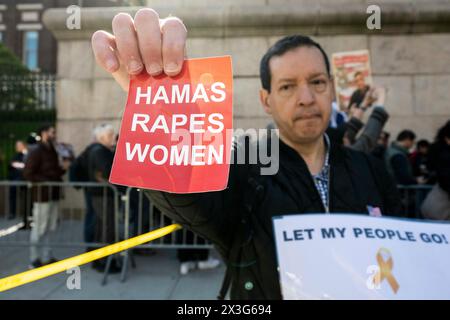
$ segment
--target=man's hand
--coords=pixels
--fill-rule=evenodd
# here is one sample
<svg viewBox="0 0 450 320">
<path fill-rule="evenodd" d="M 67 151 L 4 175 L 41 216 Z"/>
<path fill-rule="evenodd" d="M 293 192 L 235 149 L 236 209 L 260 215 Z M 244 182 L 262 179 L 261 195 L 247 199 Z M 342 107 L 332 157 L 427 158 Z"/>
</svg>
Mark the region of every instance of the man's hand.
<svg viewBox="0 0 450 320">
<path fill-rule="evenodd" d="M 376 87 L 373 93 L 373 96 L 374 100 L 373 105 L 378 106 L 385 106 L 386 100 L 387 89 L 384 87 L 378 86 L 380 87 Z"/>
<path fill-rule="evenodd" d="M 371 106 L 374 100 L 373 95 L 372 97 L 375 88 L 374 87 L 370 87 L 366 92 L 364 96 L 364 98 L 360 105 L 360 108 L 365 109 L 366 109 Z"/>
<path fill-rule="evenodd" d="M 156 76 L 163 72 L 169 76 L 176 76 L 181 70 L 184 59 L 187 30 L 181 20 L 175 17 L 160 19 L 158 13 L 152 9 L 146 8 L 139 10 L 133 19 L 129 14 L 119 13 L 112 19 L 112 26 L 113 34 L 100 30 L 95 32 L 92 37 L 92 46 L 97 63 L 114 77 L 124 90 L 128 92 L 129 76 L 141 73 L 144 69 L 149 75 Z"/>
<path fill-rule="evenodd" d="M 64 171 L 65 171 L 69 170 L 71 163 L 71 161 L 67 159 L 64 159 L 62 162 L 62 167 Z"/>
<path fill-rule="evenodd" d="M 364 114 L 364 110 L 365 109 L 356 107 L 356 104 L 353 104 L 350 110 L 350 113 L 351 117 L 357 118 L 358 120 L 362 121 Z"/>
<path fill-rule="evenodd" d="M 425 177 L 424 176 L 420 176 L 416 178 L 417 184 L 425 184 L 427 181 Z"/>
<path fill-rule="evenodd" d="M 378 86 L 372 86 L 366 93 L 366 94 L 362 103 L 361 104 L 361 108 L 365 109 L 370 107 L 373 106 L 383 106 L 385 105 L 386 95 L 386 90 L 384 87 Z"/>
</svg>

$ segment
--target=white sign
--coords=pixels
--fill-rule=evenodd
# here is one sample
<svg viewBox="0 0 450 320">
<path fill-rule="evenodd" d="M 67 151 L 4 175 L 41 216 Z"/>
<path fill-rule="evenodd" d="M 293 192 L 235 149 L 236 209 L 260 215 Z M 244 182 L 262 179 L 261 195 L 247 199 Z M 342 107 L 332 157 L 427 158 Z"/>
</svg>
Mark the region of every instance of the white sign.
<svg viewBox="0 0 450 320">
<path fill-rule="evenodd" d="M 450 299 L 450 224 L 382 217 L 347 214 L 303 214 L 277 217 L 273 218 L 282 295 L 284 299 Z"/>
</svg>

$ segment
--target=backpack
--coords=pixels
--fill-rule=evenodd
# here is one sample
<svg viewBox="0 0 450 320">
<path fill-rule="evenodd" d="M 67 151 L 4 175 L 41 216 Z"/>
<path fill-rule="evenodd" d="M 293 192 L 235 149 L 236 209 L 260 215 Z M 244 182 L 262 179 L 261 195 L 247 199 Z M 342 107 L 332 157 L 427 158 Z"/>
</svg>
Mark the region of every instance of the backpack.
<svg viewBox="0 0 450 320">
<path fill-rule="evenodd" d="M 96 144 L 91 144 L 77 157 L 75 159 L 72 163 L 69 168 L 69 182 L 85 182 L 89 181 L 88 166 L 88 162 L 89 154 L 92 149 Z M 83 188 L 80 186 L 73 186 L 77 190 Z"/>
</svg>

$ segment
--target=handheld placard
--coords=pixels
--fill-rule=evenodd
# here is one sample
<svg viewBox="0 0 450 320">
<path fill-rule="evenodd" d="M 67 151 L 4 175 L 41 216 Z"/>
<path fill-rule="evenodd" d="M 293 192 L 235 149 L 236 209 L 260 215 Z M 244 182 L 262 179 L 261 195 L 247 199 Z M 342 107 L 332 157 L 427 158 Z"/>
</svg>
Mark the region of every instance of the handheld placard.
<svg viewBox="0 0 450 320">
<path fill-rule="evenodd" d="M 229 170 L 229 159 L 231 150 L 232 112 L 232 74 L 231 57 L 220 57 L 186 60 L 179 75 L 173 78 L 163 75 L 152 77 L 145 72 L 130 79 L 129 93 L 126 107 L 122 120 L 120 133 L 110 178 L 110 183 L 176 193 L 192 193 L 224 190 L 227 186 Z"/>
</svg>

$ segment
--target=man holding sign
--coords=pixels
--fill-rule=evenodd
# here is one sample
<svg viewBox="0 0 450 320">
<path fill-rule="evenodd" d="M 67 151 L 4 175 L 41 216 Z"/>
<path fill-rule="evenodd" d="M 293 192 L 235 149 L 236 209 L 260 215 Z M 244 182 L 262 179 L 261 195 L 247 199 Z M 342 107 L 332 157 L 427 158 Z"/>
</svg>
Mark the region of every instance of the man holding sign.
<svg viewBox="0 0 450 320">
<path fill-rule="evenodd" d="M 229 266 L 224 284 L 231 280 L 232 286 L 230 295 L 231 299 L 282 299 L 278 274 L 272 220 L 274 216 L 298 213 L 348 212 L 366 214 L 370 211 L 380 212 L 384 215 L 397 214 L 399 201 L 395 186 L 380 163 L 362 153 L 350 150 L 331 140 L 325 132 L 328 126 L 333 98 L 333 85 L 328 58 L 319 44 L 305 36 L 290 36 L 282 39 L 272 46 L 262 59 L 260 68 L 262 87 L 259 97 L 266 113 L 271 115 L 280 133 L 272 139 L 279 139 L 279 169 L 274 175 L 262 176 L 258 165 L 232 164 L 229 168 L 228 181 L 224 190 L 213 188 L 206 192 L 186 194 L 189 190 L 173 193 L 153 190 L 146 192 L 162 212 L 202 236 L 212 241 Z M 154 78 L 152 85 L 161 77 L 159 84 L 166 79 L 171 86 L 193 68 L 189 59 L 183 66 L 187 31 L 180 19 L 173 17 L 161 20 L 155 10 L 141 9 L 133 17 L 122 13 L 115 16 L 112 22 L 114 35 L 99 30 L 93 35 L 92 43 L 97 62 L 114 77 L 124 90 L 128 90 L 130 75 L 132 80 L 129 101 L 137 93 L 132 84 L 136 76 Z M 209 83 L 210 92 L 219 100 L 221 87 L 212 88 L 213 81 L 204 80 Z M 239 153 L 244 144 L 235 143 L 232 149 L 234 156 Z M 216 175 L 221 175 L 225 171 L 221 167 Z M 226 284 L 221 292 L 222 296 L 226 293 Z M 164 113 L 165 108 L 161 105 L 160 113 Z M 167 103 L 168 112 L 173 113 Z M 215 178 L 213 171 L 209 178 Z"/>
</svg>

